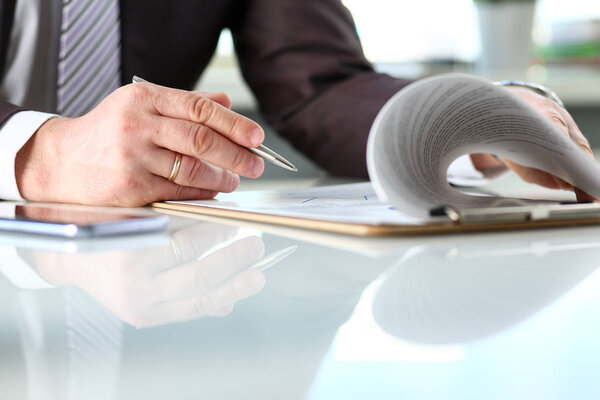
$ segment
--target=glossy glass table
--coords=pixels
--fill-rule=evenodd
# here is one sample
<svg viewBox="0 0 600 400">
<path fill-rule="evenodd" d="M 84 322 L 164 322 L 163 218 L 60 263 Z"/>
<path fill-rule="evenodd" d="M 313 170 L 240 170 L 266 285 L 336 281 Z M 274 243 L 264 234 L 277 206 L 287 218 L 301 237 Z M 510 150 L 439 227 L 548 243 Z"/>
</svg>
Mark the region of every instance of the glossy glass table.
<svg viewBox="0 0 600 400">
<path fill-rule="evenodd" d="M 168 233 L 77 241 L 51 239 L 22 235 L 0 234 L 0 398 L 5 399 L 414 399 L 598 399 L 600 392 L 600 228 L 589 228 L 408 238 L 365 239 L 256 226 L 246 226 L 172 216 Z"/>
</svg>

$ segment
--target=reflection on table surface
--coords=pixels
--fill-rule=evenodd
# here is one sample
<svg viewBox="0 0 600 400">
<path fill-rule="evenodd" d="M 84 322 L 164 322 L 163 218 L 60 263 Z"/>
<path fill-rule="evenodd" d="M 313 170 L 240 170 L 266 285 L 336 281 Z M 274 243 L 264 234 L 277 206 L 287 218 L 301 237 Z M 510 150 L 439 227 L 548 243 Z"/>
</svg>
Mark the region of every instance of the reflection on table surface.
<svg viewBox="0 0 600 400">
<path fill-rule="evenodd" d="M 599 393 L 600 275 L 600 230 L 592 228 L 402 239 L 361 240 L 332 235 L 275 235 L 258 230 L 172 216 L 169 233 L 83 241 L 65 241 L 29 236 L 0 234 L 0 397 L 10 399 L 296 399 L 432 398 L 438 399 L 503 398 L 597 398 Z"/>
</svg>

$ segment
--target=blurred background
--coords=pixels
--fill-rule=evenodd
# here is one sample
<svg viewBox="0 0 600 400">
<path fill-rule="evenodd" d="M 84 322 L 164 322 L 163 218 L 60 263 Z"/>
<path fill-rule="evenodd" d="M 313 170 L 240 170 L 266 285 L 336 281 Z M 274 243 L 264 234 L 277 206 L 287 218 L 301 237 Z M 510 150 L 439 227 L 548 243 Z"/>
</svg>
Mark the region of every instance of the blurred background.
<svg viewBox="0 0 600 400">
<path fill-rule="evenodd" d="M 560 96 L 593 147 L 600 148 L 600 1 L 595 0 L 370 0 L 342 0 L 353 14 L 366 56 L 375 64 L 377 70 L 399 77 L 416 78 L 446 72 L 464 72 L 484 76 L 494 80 L 512 79 L 533 81 L 550 87 Z M 253 96 L 244 83 L 238 70 L 230 33 L 223 31 L 216 55 L 199 83 L 201 89 L 207 91 L 224 91 L 232 98 L 234 109 L 259 121 L 268 131 L 268 127 L 257 111 Z M 322 171 L 301 155 L 294 152 L 288 144 L 269 131 L 265 144 L 282 153 L 298 166 L 300 176 L 324 176 Z M 287 172 L 278 168 L 267 168 L 265 175 L 271 178 L 288 177 Z"/>
</svg>

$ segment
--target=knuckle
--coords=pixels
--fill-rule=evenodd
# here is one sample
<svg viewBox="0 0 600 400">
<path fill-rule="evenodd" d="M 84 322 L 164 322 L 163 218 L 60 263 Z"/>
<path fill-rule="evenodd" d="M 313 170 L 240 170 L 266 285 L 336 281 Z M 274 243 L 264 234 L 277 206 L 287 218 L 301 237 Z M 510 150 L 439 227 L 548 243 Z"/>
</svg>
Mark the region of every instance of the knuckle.
<svg viewBox="0 0 600 400">
<path fill-rule="evenodd" d="M 214 315 L 218 312 L 218 308 L 216 303 L 213 297 L 207 294 L 200 296 L 195 300 L 194 304 L 195 312 L 199 315 Z"/>
<path fill-rule="evenodd" d="M 576 125 L 576 124 L 573 118 L 569 112 L 565 108 L 557 106 L 557 112 L 567 121 L 572 124 Z"/>
<path fill-rule="evenodd" d="M 560 108 L 556 102 L 546 97 L 539 95 L 540 96 L 540 100 L 539 100 L 546 109 L 551 110 L 555 112 L 557 112 L 559 109 Z"/>
<path fill-rule="evenodd" d="M 129 98 L 130 98 L 131 94 L 131 89 L 132 88 L 128 87 L 132 85 L 128 85 L 126 86 L 122 86 L 113 91 L 110 96 L 116 101 L 123 101 Z"/>
<path fill-rule="evenodd" d="M 590 156 L 591 156 L 592 159 L 596 159 L 595 158 L 594 154 L 590 147 L 590 146 L 586 139 L 585 142 L 586 143 L 582 143 L 578 142 L 577 145 Z"/>
<path fill-rule="evenodd" d="M 232 179 L 230 175 L 227 171 L 223 170 L 221 173 L 221 178 L 220 176 L 218 187 L 221 192 L 230 192 L 232 191 L 231 186 L 232 186 L 231 179 Z"/>
<path fill-rule="evenodd" d="M 119 187 L 123 193 L 130 193 L 135 192 L 138 188 L 139 186 L 137 181 L 133 175 L 126 174 L 126 175 L 121 178 L 119 182 L 120 183 L 120 187 Z"/>
<path fill-rule="evenodd" d="M 130 84 L 119 89 L 123 91 L 123 93 L 127 100 L 132 102 L 137 103 L 147 98 L 149 94 L 149 89 L 146 84 L 140 83 L 135 84 Z"/>
<path fill-rule="evenodd" d="M 237 171 L 241 170 L 245 163 L 247 159 L 247 151 L 243 149 L 239 148 L 237 149 L 236 149 L 233 155 L 232 165 L 232 169 Z"/>
<path fill-rule="evenodd" d="M 578 145 L 583 147 L 588 151 L 593 154 L 589 141 L 586 137 L 581 136 L 578 142 L 577 141 Z"/>
<path fill-rule="evenodd" d="M 203 96 L 201 97 L 193 97 L 192 100 L 191 110 L 192 114 L 192 120 L 202 124 L 207 122 L 211 119 L 215 109 L 215 103 L 209 99 Z"/>
<path fill-rule="evenodd" d="M 119 112 L 116 116 L 116 132 L 121 135 L 127 136 L 127 137 L 140 130 L 141 126 L 141 121 L 136 117 L 129 115 L 125 112 Z"/>
<path fill-rule="evenodd" d="M 239 178 L 238 176 L 227 171 L 223 170 L 220 181 L 219 188 L 221 192 L 229 193 L 234 191 L 239 185 Z"/>
<path fill-rule="evenodd" d="M 565 120 L 562 115 L 559 114 L 554 112 L 550 112 L 548 115 L 548 116 L 551 120 L 566 126 L 567 125 Z"/>
<path fill-rule="evenodd" d="M 137 158 L 136 152 L 131 147 L 127 146 L 122 146 L 117 151 L 117 162 L 122 170 L 129 170 L 134 163 L 136 162 Z"/>
<path fill-rule="evenodd" d="M 191 128 L 190 137 L 191 137 L 193 154 L 204 154 L 210 151 L 214 143 L 213 135 L 211 135 L 211 131 L 206 127 L 201 125 L 196 125 Z"/>
<path fill-rule="evenodd" d="M 127 173 L 119 178 L 114 180 L 112 187 L 108 188 L 109 195 L 106 202 L 113 206 L 136 207 L 146 205 L 146 202 L 140 194 L 144 192 L 140 183 L 134 174 Z"/>
<path fill-rule="evenodd" d="M 214 286 L 215 278 L 214 274 L 208 266 L 203 268 L 198 268 L 194 275 L 194 284 L 195 288 L 199 294 L 203 294 L 207 292 L 210 288 Z"/>
<path fill-rule="evenodd" d="M 237 132 L 241 132 L 242 130 L 242 128 L 240 126 L 241 122 L 243 121 L 244 117 L 240 116 L 236 116 L 233 120 L 231 124 L 230 132 L 232 135 Z"/>
<path fill-rule="evenodd" d="M 232 101 L 230 97 L 224 92 L 220 92 L 216 94 L 222 99 L 222 101 L 226 107 L 230 108 L 232 104 Z"/>
<path fill-rule="evenodd" d="M 186 189 L 185 187 L 180 185 L 176 185 L 175 192 L 175 199 L 184 199 L 186 194 Z"/>
<path fill-rule="evenodd" d="M 548 114 L 548 118 L 556 125 L 568 132 L 568 125 L 567 123 L 561 114 L 555 112 L 551 112 Z"/>
<path fill-rule="evenodd" d="M 186 171 L 187 181 L 193 184 L 200 181 L 204 174 L 205 165 L 202 161 L 195 157 L 190 157 L 189 166 Z"/>
</svg>

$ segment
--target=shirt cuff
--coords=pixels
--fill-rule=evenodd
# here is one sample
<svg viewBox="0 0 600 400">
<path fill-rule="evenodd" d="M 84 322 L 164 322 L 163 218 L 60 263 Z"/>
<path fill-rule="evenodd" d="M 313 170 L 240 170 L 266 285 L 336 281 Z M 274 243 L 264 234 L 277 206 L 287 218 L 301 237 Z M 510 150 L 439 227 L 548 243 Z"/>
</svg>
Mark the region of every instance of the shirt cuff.
<svg viewBox="0 0 600 400">
<path fill-rule="evenodd" d="M 15 114 L 7 120 L 4 124 L 0 126 L 0 199 L 11 200 L 23 200 L 17 186 L 15 171 L 15 165 L 16 155 L 25 144 L 39 128 L 44 123 L 49 119 L 57 115 L 33 111 L 22 111 Z"/>
<path fill-rule="evenodd" d="M 53 288 L 56 287 L 43 280 L 27 263 L 20 258 L 15 247 L 0 246 L 0 272 L 2 274 L 16 287 L 22 289 L 42 289 Z"/>
</svg>

